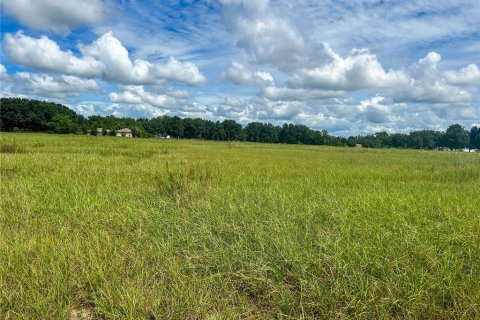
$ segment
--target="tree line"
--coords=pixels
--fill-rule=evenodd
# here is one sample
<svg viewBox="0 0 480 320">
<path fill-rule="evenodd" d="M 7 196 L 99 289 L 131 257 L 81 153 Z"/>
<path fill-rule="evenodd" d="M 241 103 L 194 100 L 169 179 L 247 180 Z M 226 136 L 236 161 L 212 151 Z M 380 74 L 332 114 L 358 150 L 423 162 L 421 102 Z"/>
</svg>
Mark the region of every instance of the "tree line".
<svg viewBox="0 0 480 320">
<path fill-rule="evenodd" d="M 91 116 L 86 118 L 63 105 L 50 102 L 20 98 L 0 98 L 0 131 L 46 132 L 67 134 L 72 133 L 96 133 L 98 128 L 111 129 L 110 133 L 104 130 L 103 134 L 115 134 L 115 130 L 123 128 L 130 128 L 135 137 L 153 137 L 168 136 L 184 139 L 196 139 L 226 141 L 242 141 L 275 143 L 341 146 L 354 146 L 358 144 L 368 148 L 394 148 L 435 149 L 439 148 L 460 149 L 465 148 L 480 149 L 480 127 L 474 126 L 469 131 L 459 124 L 452 124 L 445 132 L 430 130 L 413 131 L 407 134 L 401 133 L 390 134 L 384 131 L 362 136 L 338 137 L 330 135 L 326 130 L 314 130 L 304 125 L 288 123 L 279 126 L 268 123 L 254 122 L 248 123 L 245 127 L 233 120 L 214 121 L 197 118 L 181 118 L 177 116 L 164 116 L 148 119 L 119 118 L 112 115 L 108 116 Z"/>
</svg>

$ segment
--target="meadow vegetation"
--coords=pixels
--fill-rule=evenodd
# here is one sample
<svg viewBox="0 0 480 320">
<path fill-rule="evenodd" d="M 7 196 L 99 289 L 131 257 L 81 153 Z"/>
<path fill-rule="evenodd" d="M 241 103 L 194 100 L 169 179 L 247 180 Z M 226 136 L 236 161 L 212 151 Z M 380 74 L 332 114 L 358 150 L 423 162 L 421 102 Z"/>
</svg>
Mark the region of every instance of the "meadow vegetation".
<svg viewBox="0 0 480 320">
<path fill-rule="evenodd" d="M 0 137 L 0 319 L 352 319 L 396 318 L 401 319 L 474 319 L 480 316 L 480 154 L 392 149 L 361 149 L 319 146 L 145 139 L 64 135 L 2 133 Z"/>
</svg>

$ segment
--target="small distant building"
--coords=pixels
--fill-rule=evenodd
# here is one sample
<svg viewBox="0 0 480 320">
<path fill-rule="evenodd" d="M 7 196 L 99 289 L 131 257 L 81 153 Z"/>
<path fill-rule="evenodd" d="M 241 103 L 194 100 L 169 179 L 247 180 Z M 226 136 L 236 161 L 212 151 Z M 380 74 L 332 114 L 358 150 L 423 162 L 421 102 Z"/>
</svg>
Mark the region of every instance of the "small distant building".
<svg viewBox="0 0 480 320">
<path fill-rule="evenodd" d="M 122 128 L 124 129 L 116 130 L 116 136 L 119 137 L 133 137 L 132 132 L 129 128 Z"/>
<path fill-rule="evenodd" d="M 111 131 L 110 129 L 98 128 L 96 130 L 96 134 L 97 136 L 101 136 L 105 134 L 108 135 L 110 135 Z"/>
<path fill-rule="evenodd" d="M 361 144 L 355 144 L 355 148 L 363 148 L 363 145 Z"/>
</svg>

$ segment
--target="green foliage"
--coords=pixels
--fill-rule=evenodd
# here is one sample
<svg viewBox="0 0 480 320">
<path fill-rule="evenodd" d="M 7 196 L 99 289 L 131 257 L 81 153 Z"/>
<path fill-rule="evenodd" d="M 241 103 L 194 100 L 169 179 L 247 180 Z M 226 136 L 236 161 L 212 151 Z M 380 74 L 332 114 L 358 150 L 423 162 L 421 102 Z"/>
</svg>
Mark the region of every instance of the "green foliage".
<svg viewBox="0 0 480 320">
<path fill-rule="evenodd" d="M 466 148 L 469 144 L 469 133 L 464 127 L 459 124 L 451 124 L 447 129 L 445 135 L 441 139 L 441 145 L 448 148 L 455 149 L 459 149 Z"/>
<path fill-rule="evenodd" d="M 480 178 L 480 154 L 471 154 L 407 150 L 338 148 L 300 145 L 267 145 L 239 142 L 216 142 L 176 140 L 101 138 L 91 136 L 2 133 L 2 143 L 14 143 L 22 153 L 0 155 L 0 319 L 76 319 L 81 312 L 91 319 L 477 319 L 480 315 L 480 226 L 478 218 Z"/>
<path fill-rule="evenodd" d="M 79 130 L 78 126 L 71 120 L 68 116 L 60 114 L 55 114 L 52 118 L 47 124 L 47 130 L 54 133 L 66 134 L 71 133 L 77 133 Z"/>
<path fill-rule="evenodd" d="M 136 125 L 131 128 L 133 136 L 136 137 L 142 138 L 146 138 L 150 137 L 150 134 L 146 132 L 146 131 L 143 127 L 139 125 Z M 116 135 L 115 134 L 115 131 L 112 130 L 112 136 Z"/>
<path fill-rule="evenodd" d="M 62 119 L 63 124 L 65 124 L 65 119 L 68 118 L 68 126 L 71 125 L 70 121 L 76 126 L 80 127 L 85 121 L 85 119 L 70 109 L 62 105 L 49 102 L 35 100 L 31 100 L 19 98 L 0 98 L 0 131 L 17 131 L 19 130 L 37 132 L 45 132 L 49 131 L 48 123 Z M 53 118 L 57 116 L 56 120 Z"/>
<path fill-rule="evenodd" d="M 476 149 L 480 149 L 480 127 L 475 126 L 471 128 L 470 133 L 469 141 L 470 143 L 470 148 Z"/>
<path fill-rule="evenodd" d="M 278 137 L 279 133 L 279 128 L 269 123 L 252 122 L 247 125 L 245 129 L 246 140 L 252 142 L 261 142 L 274 143 L 278 143 L 279 139 Z"/>
<path fill-rule="evenodd" d="M 240 141 L 244 140 L 243 137 L 243 131 L 242 126 L 233 120 L 226 120 L 222 122 L 223 130 L 225 133 L 225 140 L 230 141 Z"/>
</svg>

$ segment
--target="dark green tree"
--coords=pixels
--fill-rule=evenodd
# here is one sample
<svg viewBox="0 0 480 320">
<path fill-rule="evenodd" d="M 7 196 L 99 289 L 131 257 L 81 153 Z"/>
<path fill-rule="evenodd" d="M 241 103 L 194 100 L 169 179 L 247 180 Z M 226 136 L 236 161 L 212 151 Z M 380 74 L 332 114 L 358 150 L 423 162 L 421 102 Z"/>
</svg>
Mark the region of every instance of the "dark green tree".
<svg viewBox="0 0 480 320">
<path fill-rule="evenodd" d="M 459 149 L 466 148 L 469 143 L 469 133 L 462 125 L 458 124 L 451 124 L 447 129 L 444 135 L 441 140 L 441 146 L 446 147 L 452 149 Z"/>
<path fill-rule="evenodd" d="M 243 140 L 243 137 L 242 126 L 233 120 L 226 120 L 222 122 L 222 125 L 225 136 L 226 141 Z"/>
<path fill-rule="evenodd" d="M 166 117 L 166 133 L 171 136 L 177 138 L 183 138 L 184 128 L 184 127 L 182 119 L 177 116 L 173 116 L 175 117 Z"/>
<path fill-rule="evenodd" d="M 480 127 L 476 126 L 473 126 L 470 131 L 469 139 L 470 145 L 470 149 L 480 149 Z"/>
<path fill-rule="evenodd" d="M 417 149 L 433 149 L 439 146 L 440 139 L 441 139 L 443 135 L 440 131 L 426 130 L 416 131 L 410 132 L 409 137 L 409 143 L 410 147 Z"/>
<path fill-rule="evenodd" d="M 78 127 L 68 116 L 60 114 L 54 115 L 50 122 L 47 123 L 47 126 L 48 130 L 54 133 L 66 134 L 71 133 L 75 133 L 79 131 Z"/>
</svg>

